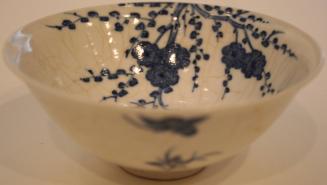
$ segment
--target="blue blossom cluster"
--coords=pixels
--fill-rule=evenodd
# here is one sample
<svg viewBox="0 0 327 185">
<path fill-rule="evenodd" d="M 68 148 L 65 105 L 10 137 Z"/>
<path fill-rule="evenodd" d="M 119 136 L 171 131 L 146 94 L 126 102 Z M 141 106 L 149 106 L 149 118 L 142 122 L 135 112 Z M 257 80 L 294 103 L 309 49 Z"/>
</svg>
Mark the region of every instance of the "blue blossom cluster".
<svg viewBox="0 0 327 185">
<path fill-rule="evenodd" d="M 179 80 L 178 70 L 187 67 L 190 63 L 190 54 L 187 49 L 182 47 L 178 44 L 172 44 L 165 47 L 166 48 L 159 49 L 157 45 L 149 42 L 144 41 L 139 43 L 134 47 L 132 51 L 132 55 L 137 61 L 139 65 L 148 68 L 146 75 L 146 79 L 150 81 L 153 86 L 164 90 L 173 86 L 177 84 Z"/>
<path fill-rule="evenodd" d="M 223 58 L 222 56 L 222 61 L 226 66 L 229 69 L 233 68 L 239 70 L 243 73 L 245 78 L 251 78 L 253 77 L 257 79 L 257 80 L 261 80 L 263 77 L 264 69 L 267 62 L 265 56 L 260 51 L 256 50 L 254 50 L 249 53 L 246 52 L 245 48 L 243 48 L 242 44 L 234 42 L 229 45 L 224 47 L 222 50 Z"/>
</svg>

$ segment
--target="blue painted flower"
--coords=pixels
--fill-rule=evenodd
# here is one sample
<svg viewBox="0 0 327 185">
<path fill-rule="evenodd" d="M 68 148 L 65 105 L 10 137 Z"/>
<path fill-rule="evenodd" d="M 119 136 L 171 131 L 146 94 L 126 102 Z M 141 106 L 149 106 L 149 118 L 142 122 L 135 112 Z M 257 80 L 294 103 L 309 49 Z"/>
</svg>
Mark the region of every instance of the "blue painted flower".
<svg viewBox="0 0 327 185">
<path fill-rule="evenodd" d="M 155 44 L 149 43 L 151 42 L 141 41 L 143 42 L 139 42 L 132 50 L 132 56 L 138 61 L 139 65 L 147 67 L 152 67 L 156 65 L 164 63 L 162 57 L 160 57 L 161 53 L 157 45 Z"/>
<path fill-rule="evenodd" d="M 239 43 L 234 42 L 229 45 L 223 48 L 222 51 L 223 56 L 222 61 L 228 68 L 232 68 L 239 69 L 242 67 L 242 64 L 246 56 L 246 51 L 240 43 Z"/>
<path fill-rule="evenodd" d="M 165 63 L 170 66 L 176 69 L 182 69 L 190 65 L 190 54 L 188 50 L 180 45 L 181 44 L 177 44 L 173 43 L 175 44 L 170 44 L 162 50 L 162 54 L 164 57 Z"/>
<path fill-rule="evenodd" d="M 178 71 L 175 69 L 167 65 L 157 65 L 152 68 L 148 70 L 146 75 L 146 79 L 150 81 L 153 86 L 158 87 L 162 89 L 164 89 L 166 88 L 177 84 L 179 80 Z"/>
<path fill-rule="evenodd" d="M 247 78 L 255 77 L 256 78 L 259 80 L 261 80 L 263 76 L 262 75 L 264 71 L 264 68 L 267 62 L 265 57 L 261 52 L 257 50 L 254 50 L 250 53 L 246 54 L 245 60 L 243 62 L 242 68 L 241 70 L 242 72 L 245 76 Z"/>
</svg>

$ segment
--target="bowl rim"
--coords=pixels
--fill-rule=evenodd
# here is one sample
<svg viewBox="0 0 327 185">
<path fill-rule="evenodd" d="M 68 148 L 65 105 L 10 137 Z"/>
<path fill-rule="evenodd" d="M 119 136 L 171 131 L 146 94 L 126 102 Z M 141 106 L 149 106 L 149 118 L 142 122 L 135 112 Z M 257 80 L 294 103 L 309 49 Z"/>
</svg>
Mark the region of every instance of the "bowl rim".
<svg viewBox="0 0 327 185">
<path fill-rule="evenodd" d="M 103 104 L 89 99 L 85 96 L 77 94 L 71 94 L 57 88 L 55 88 L 30 77 L 19 69 L 19 64 L 15 64 L 9 59 L 6 51 L 10 45 L 10 41 L 14 34 L 26 27 L 46 18 L 57 16 L 68 11 L 81 11 L 93 8 L 100 8 L 108 6 L 112 6 L 120 4 L 119 2 L 115 3 L 111 3 L 67 10 L 53 14 L 39 18 L 26 24 L 9 36 L 7 36 L 3 46 L 1 46 L 2 58 L 7 67 L 25 83 L 30 87 L 30 85 L 41 89 L 46 92 L 55 96 L 85 104 L 96 106 L 105 107 L 110 109 L 127 110 L 142 110 L 142 112 L 147 112 L 151 111 L 160 112 L 172 112 L 176 113 L 181 112 L 192 112 L 194 111 L 209 112 L 227 109 L 244 108 L 263 104 L 275 101 L 284 97 L 295 95 L 298 91 L 304 87 L 316 77 L 320 74 L 325 62 L 325 58 L 319 45 L 309 34 L 299 28 L 288 22 L 272 16 L 256 12 L 251 10 L 252 13 L 266 17 L 276 21 L 279 25 L 283 25 L 295 31 L 312 46 L 314 47 L 314 52 L 318 59 L 317 64 L 312 71 L 310 71 L 308 75 L 302 79 L 287 87 L 278 93 L 271 96 L 237 102 L 220 103 L 199 108 L 195 106 L 174 107 L 166 109 L 141 108 L 132 106 L 124 106 L 120 104 L 112 103 Z M 217 3 L 206 3 L 184 2 L 180 0 L 175 1 L 170 1 L 166 2 L 162 1 L 139 1 L 146 3 L 156 2 L 161 3 L 178 3 L 220 5 Z M 123 3 L 135 3 L 136 1 L 131 0 Z"/>
</svg>

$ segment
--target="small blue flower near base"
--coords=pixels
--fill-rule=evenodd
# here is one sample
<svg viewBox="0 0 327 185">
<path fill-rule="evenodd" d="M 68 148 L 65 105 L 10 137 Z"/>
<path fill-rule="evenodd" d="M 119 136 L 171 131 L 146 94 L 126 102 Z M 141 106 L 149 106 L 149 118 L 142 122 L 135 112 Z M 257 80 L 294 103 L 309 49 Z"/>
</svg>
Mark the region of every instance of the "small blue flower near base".
<svg viewBox="0 0 327 185">
<path fill-rule="evenodd" d="M 195 151 L 189 158 L 185 158 L 180 155 L 176 154 L 173 154 L 173 148 L 171 148 L 165 152 L 163 156 L 153 161 L 149 161 L 145 163 L 151 166 L 157 167 L 164 170 L 172 170 L 185 167 L 190 164 L 197 161 L 201 161 L 205 160 L 209 157 L 216 156 L 214 155 L 219 155 L 223 152 L 212 152 L 200 155 L 198 155 Z"/>
</svg>

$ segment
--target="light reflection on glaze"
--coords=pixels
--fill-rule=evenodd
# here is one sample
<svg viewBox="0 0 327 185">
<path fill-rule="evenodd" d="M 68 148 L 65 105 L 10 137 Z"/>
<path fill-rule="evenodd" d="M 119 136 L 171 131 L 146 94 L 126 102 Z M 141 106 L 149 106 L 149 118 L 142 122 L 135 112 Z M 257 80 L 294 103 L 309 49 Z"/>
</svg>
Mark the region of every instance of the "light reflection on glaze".
<svg viewBox="0 0 327 185">
<path fill-rule="evenodd" d="M 113 43 L 113 38 L 111 37 L 110 36 L 109 41 L 110 44 Z"/>
<path fill-rule="evenodd" d="M 175 66 L 176 64 L 176 53 L 172 53 L 169 58 L 169 61 L 168 61 L 170 64 Z"/>
<path fill-rule="evenodd" d="M 110 30 L 108 29 L 110 29 L 110 25 L 109 22 L 105 22 L 105 25 L 106 29 Z"/>
<path fill-rule="evenodd" d="M 31 44 L 32 36 L 32 35 L 27 34 L 23 33 L 20 29 L 20 31 L 17 31 L 11 39 L 11 43 L 17 50 L 17 52 L 15 56 L 15 59 L 11 60 L 16 64 L 20 63 L 21 56 L 26 53 L 29 53 L 33 51 Z"/>
<path fill-rule="evenodd" d="M 142 68 L 137 66 L 133 66 L 131 69 L 133 73 L 138 74 L 139 74 L 144 71 L 143 70 Z"/>
<path fill-rule="evenodd" d="M 144 49 L 141 45 L 137 45 L 135 48 L 135 52 L 136 52 L 138 58 L 141 60 L 144 58 Z"/>
<path fill-rule="evenodd" d="M 134 25 L 138 24 L 140 21 L 139 19 L 135 18 L 133 22 Z"/>
<path fill-rule="evenodd" d="M 112 56 L 116 59 L 119 59 L 120 58 L 120 54 L 117 48 L 115 48 L 111 51 L 113 51 L 113 55 L 115 56 Z"/>
</svg>

